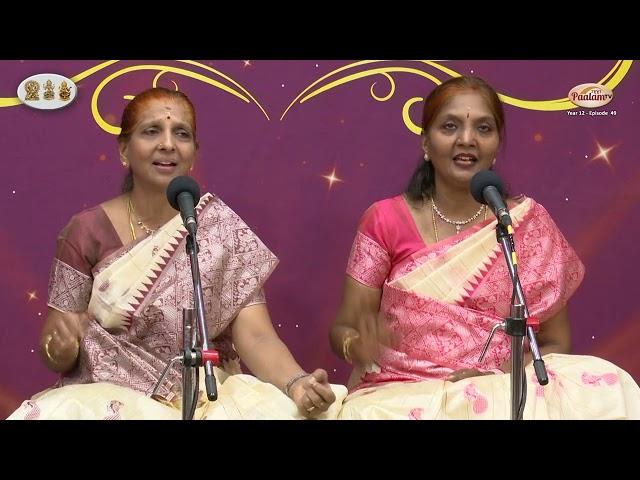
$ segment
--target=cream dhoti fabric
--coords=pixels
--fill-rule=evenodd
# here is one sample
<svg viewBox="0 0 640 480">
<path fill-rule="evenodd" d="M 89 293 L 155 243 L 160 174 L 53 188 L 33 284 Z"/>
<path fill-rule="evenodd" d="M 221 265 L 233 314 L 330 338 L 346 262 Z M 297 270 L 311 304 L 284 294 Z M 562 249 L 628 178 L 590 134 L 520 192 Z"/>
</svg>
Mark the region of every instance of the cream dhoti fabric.
<svg viewBox="0 0 640 480">
<path fill-rule="evenodd" d="M 26 401 L 10 416 L 8 420 L 36 419 L 40 418 L 53 419 L 111 420 L 129 419 L 178 420 L 182 419 L 180 399 L 170 403 L 155 400 L 148 396 L 129 388 L 107 383 L 71 385 L 47 390 Z M 213 403 L 206 399 L 203 370 L 200 371 L 200 399 L 194 415 L 194 420 L 295 419 L 303 419 L 294 402 L 272 384 L 262 382 L 252 375 L 240 374 L 230 376 L 218 368 L 213 368 L 218 384 L 218 399 Z M 336 419 L 343 400 L 347 394 L 346 386 L 338 385 L 331 385 L 337 399 L 326 412 L 318 416 L 319 419 Z"/>
<path fill-rule="evenodd" d="M 431 380 L 415 382 L 393 382 L 375 387 L 363 388 L 346 397 L 339 419 L 402 419 L 409 420 L 432 419 L 511 419 L 510 374 L 499 374 L 473 377 L 452 383 L 441 380 Z M 640 419 L 640 390 L 628 373 L 609 362 L 595 357 L 574 355 L 550 354 L 543 357 L 549 373 L 549 384 L 543 387 L 538 384 L 532 364 L 526 367 L 527 389 L 527 399 L 523 415 L 523 419 Z"/>
</svg>

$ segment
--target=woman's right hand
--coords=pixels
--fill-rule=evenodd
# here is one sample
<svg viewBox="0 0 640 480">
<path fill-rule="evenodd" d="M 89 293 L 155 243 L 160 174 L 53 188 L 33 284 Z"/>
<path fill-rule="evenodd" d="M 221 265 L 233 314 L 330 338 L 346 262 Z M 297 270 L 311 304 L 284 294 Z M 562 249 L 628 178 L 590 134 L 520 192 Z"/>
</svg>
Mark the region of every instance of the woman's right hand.
<svg viewBox="0 0 640 480">
<path fill-rule="evenodd" d="M 50 313 L 43 336 L 43 342 L 42 344 L 45 355 L 49 363 L 56 371 L 63 372 L 69 370 L 76 362 L 79 352 L 80 342 L 84 335 L 88 326 L 89 316 L 87 312 L 60 312 Z"/>
<path fill-rule="evenodd" d="M 386 319 L 380 312 L 382 289 L 367 286 L 346 275 L 342 302 L 330 333 L 330 339 L 332 350 L 340 357 L 364 371 L 374 368 L 380 355 L 382 345 L 390 345 L 394 343 Z"/>
<path fill-rule="evenodd" d="M 292 385 L 290 392 L 290 397 L 298 407 L 299 411 L 307 418 L 311 419 L 328 410 L 337 398 L 331 388 L 326 370 L 322 369 L 316 369 L 310 374 L 303 377 Z"/>
<path fill-rule="evenodd" d="M 379 358 L 382 346 L 393 346 L 394 342 L 392 333 L 386 323 L 382 314 L 376 316 L 370 315 L 364 315 L 360 317 L 357 329 L 351 328 L 345 332 L 345 337 L 347 344 L 346 352 L 347 356 L 355 366 L 360 366 L 366 368 L 377 362 Z"/>
</svg>

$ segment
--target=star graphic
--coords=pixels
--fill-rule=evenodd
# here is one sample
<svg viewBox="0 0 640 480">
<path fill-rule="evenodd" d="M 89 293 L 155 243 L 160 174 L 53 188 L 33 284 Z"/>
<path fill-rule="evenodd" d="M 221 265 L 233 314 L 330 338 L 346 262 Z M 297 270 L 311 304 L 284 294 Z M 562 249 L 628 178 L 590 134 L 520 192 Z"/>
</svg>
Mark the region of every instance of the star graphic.
<svg viewBox="0 0 640 480">
<path fill-rule="evenodd" d="M 336 169 L 335 166 L 333 170 L 330 174 L 321 176 L 324 178 L 328 181 L 329 185 L 329 189 L 331 189 L 334 183 L 340 182 L 344 181 L 343 180 L 336 176 Z"/>
<path fill-rule="evenodd" d="M 38 298 L 34 289 L 33 291 L 27 292 L 28 297 L 28 301 L 37 300 Z"/>
<path fill-rule="evenodd" d="M 598 154 L 591 158 L 588 162 L 589 164 L 593 161 L 601 161 L 607 165 L 611 169 L 613 169 L 613 166 L 609 157 L 609 152 L 614 149 L 618 145 L 614 145 L 609 147 L 604 147 L 596 141 L 598 149 Z"/>
</svg>

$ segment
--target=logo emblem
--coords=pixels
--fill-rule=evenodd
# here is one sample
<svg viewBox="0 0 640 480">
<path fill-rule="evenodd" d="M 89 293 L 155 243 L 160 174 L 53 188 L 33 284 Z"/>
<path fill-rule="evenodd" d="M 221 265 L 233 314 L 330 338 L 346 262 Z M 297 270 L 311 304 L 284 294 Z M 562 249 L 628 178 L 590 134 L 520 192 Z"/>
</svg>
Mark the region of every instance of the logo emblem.
<svg viewBox="0 0 640 480">
<path fill-rule="evenodd" d="M 30 107 L 38 109 L 49 110 L 64 108 L 72 102 L 77 95 L 77 87 L 73 81 L 61 75 L 57 74 L 44 73 L 34 75 L 27 78 L 20 83 L 17 91 L 17 95 L 21 102 Z"/>
<path fill-rule="evenodd" d="M 569 100 L 577 106 L 588 108 L 595 108 L 603 106 L 609 103 L 613 98 L 613 92 L 605 86 L 594 83 L 585 83 L 577 86 L 571 89 L 568 95 Z"/>
</svg>

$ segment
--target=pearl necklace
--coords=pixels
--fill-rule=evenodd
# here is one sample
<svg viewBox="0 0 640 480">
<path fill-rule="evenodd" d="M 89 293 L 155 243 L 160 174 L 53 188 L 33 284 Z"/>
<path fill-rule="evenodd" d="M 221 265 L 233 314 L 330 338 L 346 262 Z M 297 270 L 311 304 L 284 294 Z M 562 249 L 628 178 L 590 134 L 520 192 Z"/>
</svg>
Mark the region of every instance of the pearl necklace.
<svg viewBox="0 0 640 480">
<path fill-rule="evenodd" d="M 486 205 L 481 205 L 478 211 L 471 217 L 466 220 L 452 220 L 444 216 L 440 211 L 434 201 L 432 197 L 431 202 L 433 211 L 437 214 L 440 219 L 449 224 L 454 225 L 456 230 L 456 234 L 460 233 L 463 226 L 468 224 L 477 218 L 481 214 L 484 209 L 484 217 L 486 221 Z M 437 231 L 435 225 L 435 217 L 432 216 L 434 225 L 434 230 L 436 237 L 436 242 L 438 241 L 437 236 Z"/>
</svg>

